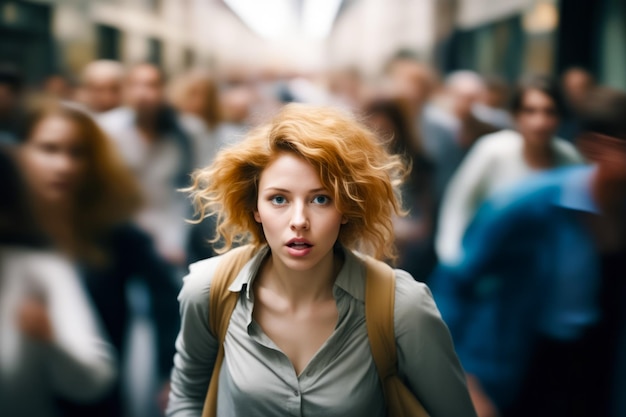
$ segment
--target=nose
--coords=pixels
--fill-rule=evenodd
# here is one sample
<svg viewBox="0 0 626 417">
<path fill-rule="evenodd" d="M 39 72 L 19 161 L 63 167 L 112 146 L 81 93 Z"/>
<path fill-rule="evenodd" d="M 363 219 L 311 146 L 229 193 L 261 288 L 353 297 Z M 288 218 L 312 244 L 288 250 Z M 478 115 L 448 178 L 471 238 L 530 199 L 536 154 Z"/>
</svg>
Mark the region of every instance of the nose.
<svg viewBox="0 0 626 417">
<path fill-rule="evenodd" d="M 63 175 L 69 175 L 73 174 L 76 170 L 78 164 L 75 157 L 66 153 L 61 153 L 57 156 L 56 165 L 57 173 Z"/>
<path fill-rule="evenodd" d="M 293 205 L 292 214 L 290 224 L 290 228 L 293 230 L 307 230 L 310 226 L 308 217 L 307 212 L 305 206 L 302 202 L 298 202 Z"/>
</svg>

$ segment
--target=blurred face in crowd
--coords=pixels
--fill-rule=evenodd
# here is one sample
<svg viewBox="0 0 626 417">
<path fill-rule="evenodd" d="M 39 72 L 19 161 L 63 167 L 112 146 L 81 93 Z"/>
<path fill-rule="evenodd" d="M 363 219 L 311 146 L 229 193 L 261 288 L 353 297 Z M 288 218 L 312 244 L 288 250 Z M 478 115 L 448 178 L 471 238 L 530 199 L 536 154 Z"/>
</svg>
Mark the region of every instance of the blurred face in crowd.
<svg viewBox="0 0 626 417">
<path fill-rule="evenodd" d="M 389 69 L 388 76 L 395 93 L 409 101 L 417 110 L 422 107 L 429 97 L 434 83 L 434 77 L 429 68 L 419 63 L 408 60 L 400 60 L 393 63 Z"/>
<path fill-rule="evenodd" d="M 40 120 L 35 126 L 30 136 L 21 147 L 20 157 L 26 180 L 30 190 L 37 199 L 48 203 L 67 203 L 73 199 L 81 184 L 87 168 L 86 144 L 78 125 L 70 119 L 57 115 L 50 115 Z"/>
<path fill-rule="evenodd" d="M 568 100 L 573 106 L 577 106 L 584 102 L 586 96 L 594 86 L 595 83 L 591 75 L 583 69 L 571 69 L 564 74 L 563 79 L 563 89 Z"/>
<path fill-rule="evenodd" d="M 180 109 L 184 112 L 199 115 L 203 115 L 207 110 L 210 105 L 209 101 L 209 97 L 211 93 L 211 86 L 207 82 L 198 81 L 190 84 L 185 91 L 185 99 L 180 101 Z"/>
<path fill-rule="evenodd" d="M 104 112 L 115 108 L 121 105 L 122 97 L 122 83 L 120 79 L 115 77 L 108 77 L 95 77 L 91 79 L 86 83 L 84 91 L 86 103 L 91 110 L 97 112 Z"/>
<path fill-rule="evenodd" d="M 159 110 L 163 104 L 164 100 L 163 81 L 160 71 L 152 65 L 144 64 L 134 68 L 129 72 L 126 88 L 126 98 L 127 102 L 137 113 L 139 117 L 146 116 L 154 116 Z"/>
<path fill-rule="evenodd" d="M 534 144 L 548 144 L 556 132 L 560 121 L 557 107 L 553 99 L 540 90 L 530 89 L 524 93 L 521 105 L 515 116 L 517 128 L 526 141 L 530 141 Z"/>
<path fill-rule="evenodd" d="M 483 88 L 479 85 L 469 82 L 465 83 L 459 83 L 448 90 L 450 97 L 452 100 L 452 109 L 455 116 L 462 121 L 468 119 L 472 114 L 472 107 L 480 98 L 483 94 Z"/>
</svg>

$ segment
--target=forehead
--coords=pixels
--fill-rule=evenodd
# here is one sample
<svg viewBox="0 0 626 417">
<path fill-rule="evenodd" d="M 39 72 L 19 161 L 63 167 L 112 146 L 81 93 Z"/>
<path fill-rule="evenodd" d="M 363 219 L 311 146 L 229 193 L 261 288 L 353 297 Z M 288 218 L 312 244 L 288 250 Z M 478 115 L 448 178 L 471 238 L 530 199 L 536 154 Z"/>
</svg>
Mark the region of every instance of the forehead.
<svg viewBox="0 0 626 417">
<path fill-rule="evenodd" d="M 522 106 L 537 105 L 543 105 L 556 106 L 553 98 L 543 91 L 538 89 L 532 88 L 524 91 L 521 98 L 521 102 Z"/>
<path fill-rule="evenodd" d="M 291 191 L 299 191 L 323 188 L 319 174 L 313 165 L 301 157 L 292 153 L 286 152 L 280 154 L 266 166 L 266 168 L 261 172 L 259 186 L 260 191 L 270 188 L 279 188 Z"/>
<path fill-rule="evenodd" d="M 52 114 L 45 116 L 36 123 L 31 136 L 35 138 L 47 139 L 72 140 L 78 139 L 79 127 L 75 121 L 61 115 Z"/>
<path fill-rule="evenodd" d="M 130 82 L 140 82 L 161 83 L 161 75 L 159 71 L 155 68 L 150 66 L 140 66 L 133 69 L 130 73 L 128 78 Z"/>
</svg>

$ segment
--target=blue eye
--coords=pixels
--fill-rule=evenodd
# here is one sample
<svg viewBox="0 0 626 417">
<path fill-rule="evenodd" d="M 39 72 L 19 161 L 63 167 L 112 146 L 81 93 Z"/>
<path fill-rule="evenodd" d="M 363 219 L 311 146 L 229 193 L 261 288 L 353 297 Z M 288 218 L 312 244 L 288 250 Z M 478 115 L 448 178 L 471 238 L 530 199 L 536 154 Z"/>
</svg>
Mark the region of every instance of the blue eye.
<svg viewBox="0 0 626 417">
<path fill-rule="evenodd" d="M 276 195 L 278 196 L 273 196 L 270 200 L 272 204 L 277 205 L 284 205 L 286 202 L 286 200 L 284 196 Z"/>
<path fill-rule="evenodd" d="M 323 195 L 319 195 L 314 197 L 313 202 L 315 204 L 322 205 L 326 205 L 330 202 L 330 198 L 327 196 Z"/>
</svg>

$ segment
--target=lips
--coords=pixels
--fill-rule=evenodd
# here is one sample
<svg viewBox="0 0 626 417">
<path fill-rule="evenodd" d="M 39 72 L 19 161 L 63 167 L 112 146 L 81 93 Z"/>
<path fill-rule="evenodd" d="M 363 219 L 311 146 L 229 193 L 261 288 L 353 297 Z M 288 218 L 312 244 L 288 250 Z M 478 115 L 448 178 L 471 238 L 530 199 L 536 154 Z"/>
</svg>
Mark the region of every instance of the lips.
<svg viewBox="0 0 626 417">
<path fill-rule="evenodd" d="M 294 238 L 287 242 L 286 246 L 296 249 L 304 249 L 309 248 L 313 246 L 314 245 L 305 239 L 299 238 Z"/>
</svg>

